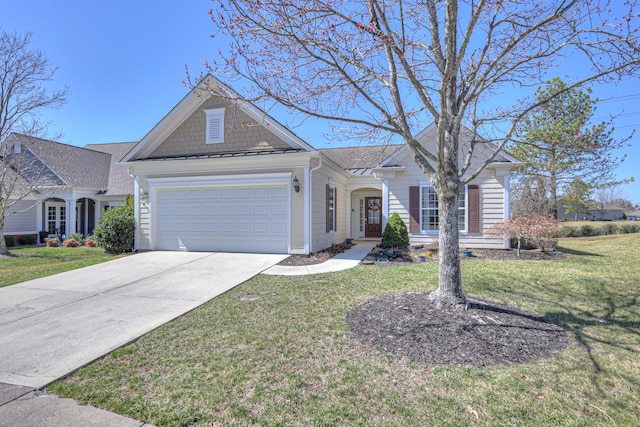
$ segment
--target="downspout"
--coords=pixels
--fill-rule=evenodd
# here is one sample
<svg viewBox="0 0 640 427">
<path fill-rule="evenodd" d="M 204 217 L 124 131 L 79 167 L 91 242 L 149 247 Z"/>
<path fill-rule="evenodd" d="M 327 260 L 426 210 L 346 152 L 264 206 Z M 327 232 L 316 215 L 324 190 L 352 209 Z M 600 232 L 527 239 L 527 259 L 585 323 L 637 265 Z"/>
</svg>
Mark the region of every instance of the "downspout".
<svg viewBox="0 0 640 427">
<path fill-rule="evenodd" d="M 308 189 L 306 193 L 310 199 L 305 201 L 305 205 L 309 210 L 309 214 L 307 215 L 308 221 L 307 227 L 305 228 L 306 232 L 305 241 L 305 253 L 309 254 L 311 250 L 311 242 L 313 223 L 313 208 L 312 204 L 313 202 L 312 191 L 313 187 L 312 182 L 312 172 L 319 170 L 323 165 L 322 158 L 323 157 L 319 156 L 319 164 L 315 167 L 308 170 L 308 177 L 305 177 L 307 184 Z"/>
</svg>

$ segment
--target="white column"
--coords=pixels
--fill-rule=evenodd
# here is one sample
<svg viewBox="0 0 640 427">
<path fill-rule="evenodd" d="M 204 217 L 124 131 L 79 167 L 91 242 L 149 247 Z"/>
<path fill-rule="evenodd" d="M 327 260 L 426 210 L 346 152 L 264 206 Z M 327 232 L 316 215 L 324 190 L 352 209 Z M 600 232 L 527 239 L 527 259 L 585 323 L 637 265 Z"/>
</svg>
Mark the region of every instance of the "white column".
<svg viewBox="0 0 640 427">
<path fill-rule="evenodd" d="M 504 205 L 504 220 L 507 221 L 510 219 L 510 177 L 508 173 L 503 177 L 504 181 L 503 188 L 504 186 L 504 197 L 503 201 Z M 511 242 L 510 238 L 504 238 L 504 249 L 510 249 L 511 246 Z"/>
<path fill-rule="evenodd" d="M 140 195 L 140 191 L 139 178 L 136 174 L 134 177 L 134 216 L 135 220 L 134 249 L 138 250 L 139 246 L 139 241 L 140 219 L 140 202 L 141 204 Z"/>
<path fill-rule="evenodd" d="M 382 181 L 382 231 L 384 231 L 386 227 L 388 221 L 389 213 L 389 197 L 388 182 L 388 178 L 385 177 Z"/>
<path fill-rule="evenodd" d="M 309 167 L 305 167 L 304 170 L 303 186 L 304 208 L 303 210 L 304 214 L 304 253 L 309 255 L 310 251 L 311 218 L 311 214 L 312 210 L 310 204 L 311 206 L 311 175 Z"/>
<path fill-rule="evenodd" d="M 352 233 L 352 224 L 353 220 L 352 211 L 352 191 L 347 189 L 346 194 L 346 238 L 353 238 Z"/>
<path fill-rule="evenodd" d="M 38 235 L 37 239 L 39 239 L 40 233 L 43 229 L 43 203 L 42 201 L 38 201 L 35 206 L 36 212 L 36 230 Z M 43 242 L 38 242 L 41 243 L 45 243 Z"/>
<path fill-rule="evenodd" d="M 71 200 L 65 200 L 66 210 L 66 216 L 65 235 L 68 236 L 71 234 L 76 232 L 75 226 L 76 222 L 76 199 L 72 198 Z"/>
<path fill-rule="evenodd" d="M 89 216 L 88 212 L 89 208 L 89 198 L 85 198 L 84 209 L 84 217 L 83 224 L 84 222 L 83 234 L 85 238 L 88 233 L 88 224 Z"/>
<path fill-rule="evenodd" d="M 94 228 L 96 227 L 99 219 L 100 219 L 102 211 L 101 206 L 101 201 L 99 200 L 94 200 L 95 204 L 94 205 Z"/>
</svg>

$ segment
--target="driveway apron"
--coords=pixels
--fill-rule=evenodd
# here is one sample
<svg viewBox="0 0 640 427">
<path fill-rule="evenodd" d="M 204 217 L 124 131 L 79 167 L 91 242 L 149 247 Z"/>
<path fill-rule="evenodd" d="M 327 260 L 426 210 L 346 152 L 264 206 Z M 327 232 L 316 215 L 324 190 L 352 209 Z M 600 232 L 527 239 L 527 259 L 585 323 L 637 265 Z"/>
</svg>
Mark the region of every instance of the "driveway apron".
<svg viewBox="0 0 640 427">
<path fill-rule="evenodd" d="M 206 302 L 249 279 L 284 259 L 287 255 L 242 254 L 189 252 L 147 252 L 88 267 L 18 284 L 0 289 L 0 383 L 40 388 Z"/>
</svg>

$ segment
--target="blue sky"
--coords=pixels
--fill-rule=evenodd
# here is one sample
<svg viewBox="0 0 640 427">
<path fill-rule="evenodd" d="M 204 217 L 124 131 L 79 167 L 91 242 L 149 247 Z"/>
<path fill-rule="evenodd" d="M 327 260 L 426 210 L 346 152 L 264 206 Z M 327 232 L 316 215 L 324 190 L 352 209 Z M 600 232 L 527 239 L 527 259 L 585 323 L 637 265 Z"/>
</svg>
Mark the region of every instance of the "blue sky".
<svg viewBox="0 0 640 427">
<path fill-rule="evenodd" d="M 78 145 L 139 140 L 178 103 L 188 90 L 182 83 L 186 64 L 195 75 L 204 70 L 204 61 L 215 57 L 221 42 L 210 37 L 214 30 L 206 12 L 214 5 L 208 0 L 112 0 L 101 2 L 70 0 L 23 0 L 4 3 L 0 17 L 0 25 L 4 31 L 33 32 L 32 47 L 41 49 L 58 69 L 53 87 L 70 86 L 68 102 L 59 110 L 45 112 L 44 118 L 53 121 L 52 134 L 63 132 L 62 142 Z M 610 114 L 618 115 L 615 125 L 619 137 L 627 135 L 635 128 L 640 129 L 640 80 L 635 79 L 616 86 L 594 87 L 594 95 L 605 101 L 599 105 L 596 118 L 605 119 Z M 638 182 L 622 187 L 626 196 L 640 204 L 640 135 L 635 135 L 630 146 L 618 155 L 628 155 L 617 171 L 619 178 L 635 176 Z M 315 126 L 304 126 L 292 130 L 317 148 L 326 147 Z M 289 127 L 292 123 L 290 118 L 274 113 L 276 119 Z"/>
</svg>

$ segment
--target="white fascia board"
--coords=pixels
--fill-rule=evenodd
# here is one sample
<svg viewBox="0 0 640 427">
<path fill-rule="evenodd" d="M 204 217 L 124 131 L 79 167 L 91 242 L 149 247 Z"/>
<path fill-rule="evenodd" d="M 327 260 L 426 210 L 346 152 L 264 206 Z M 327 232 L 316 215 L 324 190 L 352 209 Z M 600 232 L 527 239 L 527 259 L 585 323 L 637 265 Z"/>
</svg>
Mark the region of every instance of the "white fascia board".
<svg viewBox="0 0 640 427">
<path fill-rule="evenodd" d="M 388 157 L 379 164 L 379 168 L 383 167 L 390 163 L 395 159 L 402 153 L 407 150 L 407 147 L 406 142 L 404 145 L 394 152 Z"/>
<path fill-rule="evenodd" d="M 296 167 L 309 167 L 311 158 L 318 157 L 315 153 L 302 152 L 298 153 L 231 157 L 219 158 L 189 159 L 173 160 L 153 160 L 134 162 L 121 162 L 116 164 L 127 167 L 130 174 L 138 176 L 143 175 L 166 174 L 182 174 L 186 173 L 193 174 L 232 171 L 246 171 L 260 169 L 290 169 Z"/>
<path fill-rule="evenodd" d="M 201 105 L 211 96 L 199 94 L 195 88 L 185 96 L 159 123 L 155 125 L 131 151 L 125 155 L 121 162 L 125 162 L 142 157 L 147 157 L 170 135 Z"/>
<path fill-rule="evenodd" d="M 487 165 L 488 168 L 493 168 L 497 170 L 504 170 L 508 172 L 508 171 L 519 168 L 526 165 L 526 162 L 514 161 L 512 162 L 492 162 Z"/>
</svg>

